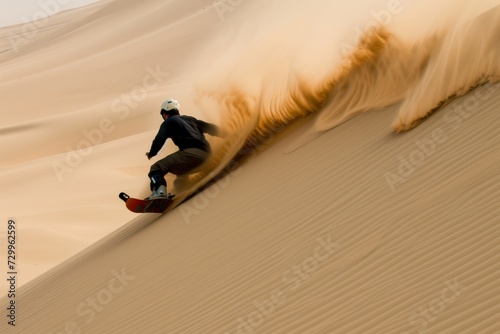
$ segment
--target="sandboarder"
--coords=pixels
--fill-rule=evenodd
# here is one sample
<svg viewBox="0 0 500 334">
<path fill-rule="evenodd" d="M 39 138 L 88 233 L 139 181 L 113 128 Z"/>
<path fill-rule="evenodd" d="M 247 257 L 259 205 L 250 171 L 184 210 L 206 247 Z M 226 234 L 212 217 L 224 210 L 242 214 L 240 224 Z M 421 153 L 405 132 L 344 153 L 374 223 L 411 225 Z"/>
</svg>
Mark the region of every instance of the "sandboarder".
<svg viewBox="0 0 500 334">
<path fill-rule="evenodd" d="M 211 153 L 211 148 L 203 133 L 207 133 L 214 136 L 219 136 L 219 129 L 216 125 L 199 120 L 191 116 L 179 115 L 180 106 L 178 101 L 174 99 L 168 99 L 162 103 L 160 113 L 164 120 L 155 138 L 152 143 L 150 150 L 146 154 L 148 159 L 154 157 L 163 146 L 168 138 L 171 138 L 174 143 L 180 150 L 169 155 L 153 164 L 148 175 L 150 179 L 150 188 L 152 193 L 148 198 L 154 198 L 167 196 L 166 183 L 164 176 L 168 173 L 176 175 L 186 174 L 202 164 L 208 159 Z"/>
</svg>

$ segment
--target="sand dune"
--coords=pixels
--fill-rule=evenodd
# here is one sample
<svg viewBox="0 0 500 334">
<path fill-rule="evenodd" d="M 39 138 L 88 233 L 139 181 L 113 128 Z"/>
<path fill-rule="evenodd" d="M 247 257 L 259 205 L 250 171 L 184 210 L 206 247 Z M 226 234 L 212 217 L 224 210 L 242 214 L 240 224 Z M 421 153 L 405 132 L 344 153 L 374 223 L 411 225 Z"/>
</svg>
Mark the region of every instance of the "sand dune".
<svg viewBox="0 0 500 334">
<path fill-rule="evenodd" d="M 30 39 L 23 31 L 24 25 L 0 28 L 0 86 L 2 106 L 0 183 L 2 220 L 14 219 L 18 227 L 18 266 L 15 328 L 7 323 L 8 285 L 3 285 L 4 320 L 0 324 L 0 332 L 46 333 L 500 333 L 498 273 L 500 166 L 498 118 L 500 95 L 498 52 L 498 2 L 444 1 L 430 10 L 431 2 L 390 4 L 381 1 L 352 4 L 317 0 L 304 4 L 275 1 L 109 1 L 53 15 Z M 122 190 L 137 196 L 146 195 L 149 162 L 144 156 L 160 123 L 158 107 L 167 96 L 179 98 L 184 112 L 219 124 L 227 133 L 226 139 L 210 138 L 215 153 L 210 161 L 176 188 L 168 186 L 179 194 L 179 206 L 164 214 L 130 214 L 116 195 Z M 11 36 L 27 39 L 16 50 Z M 429 21 L 424 30 L 416 28 L 423 16 Z M 170 142 L 161 154 L 175 150 Z M 6 252 L 1 251 L 0 260 L 7 263 Z"/>
<path fill-rule="evenodd" d="M 359 117 L 318 138 L 302 149 L 287 155 L 282 154 L 290 137 L 312 125 L 309 121 L 279 135 L 275 143 L 243 166 L 236 175 L 230 175 L 165 216 L 140 216 L 101 241 L 26 286 L 19 298 L 19 306 L 25 316 L 19 322 L 19 330 L 38 333 L 57 332 L 73 325 L 88 333 L 135 333 L 268 332 L 342 333 L 347 332 L 471 332 L 492 333 L 500 330 L 496 319 L 498 301 L 497 280 L 498 226 L 499 158 L 496 149 L 500 139 L 495 132 L 496 109 L 500 106 L 500 100 L 496 93 L 457 131 L 446 121 L 465 100 L 459 99 L 418 128 L 403 136 L 392 136 L 387 126 L 396 109 L 390 108 L 376 114 Z M 406 159 L 420 149 L 415 141 L 429 139 L 438 128 L 449 136 L 409 175 L 392 190 L 384 173 L 398 173 L 399 158 Z M 123 284 L 109 285 L 116 272 L 124 275 Z M 268 184 L 276 182 L 288 185 L 270 189 Z"/>
</svg>

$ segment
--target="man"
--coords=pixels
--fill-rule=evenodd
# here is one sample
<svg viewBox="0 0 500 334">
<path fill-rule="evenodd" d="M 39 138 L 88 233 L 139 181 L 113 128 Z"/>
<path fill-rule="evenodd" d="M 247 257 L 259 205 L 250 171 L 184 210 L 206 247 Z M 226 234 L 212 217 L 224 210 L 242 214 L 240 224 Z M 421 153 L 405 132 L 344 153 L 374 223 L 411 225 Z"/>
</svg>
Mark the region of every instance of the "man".
<svg viewBox="0 0 500 334">
<path fill-rule="evenodd" d="M 170 99 L 163 102 L 160 113 L 164 121 L 161 125 L 158 133 L 152 143 L 150 151 L 146 153 L 148 159 L 154 157 L 163 146 L 167 139 L 171 138 L 176 146 L 178 146 L 179 151 L 171 154 L 153 164 L 148 175 L 151 181 L 150 186 L 152 193 L 148 198 L 151 198 L 167 196 L 165 175 L 168 173 L 179 175 L 185 174 L 193 170 L 207 160 L 211 152 L 211 148 L 204 135 L 205 132 L 214 136 L 218 136 L 219 130 L 217 126 L 211 123 L 207 123 L 190 116 L 180 115 L 179 111 L 180 106 L 177 100 Z"/>
</svg>

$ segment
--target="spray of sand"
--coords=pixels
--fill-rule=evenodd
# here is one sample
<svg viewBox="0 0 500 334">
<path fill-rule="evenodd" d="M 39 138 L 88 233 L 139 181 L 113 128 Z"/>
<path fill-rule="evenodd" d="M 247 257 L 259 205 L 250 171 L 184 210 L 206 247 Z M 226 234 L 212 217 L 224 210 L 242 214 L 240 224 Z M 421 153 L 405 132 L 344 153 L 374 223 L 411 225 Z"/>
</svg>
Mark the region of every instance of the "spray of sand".
<svg viewBox="0 0 500 334">
<path fill-rule="evenodd" d="M 216 110 L 220 113 L 223 126 L 229 133 L 230 139 L 217 149 L 213 165 L 250 154 L 270 137 L 294 120 L 314 113 L 316 118 L 314 127 L 289 147 L 288 152 L 297 149 L 321 134 L 364 112 L 375 111 L 396 103 L 402 105 L 392 125 L 395 132 L 408 130 L 417 125 L 446 102 L 469 91 L 480 84 L 497 81 L 500 76 L 500 48 L 497 42 L 500 38 L 500 7 L 494 7 L 486 12 L 468 16 L 411 39 L 403 39 L 392 26 L 377 25 L 364 32 L 357 45 L 350 53 L 339 56 L 341 48 L 335 43 L 336 49 L 331 46 L 339 38 L 318 42 L 313 35 L 315 30 L 309 29 L 308 33 L 298 33 L 304 30 L 304 25 L 293 27 L 284 21 L 281 25 L 273 22 L 264 36 L 260 35 L 244 45 L 235 46 L 221 64 L 212 66 L 205 77 L 197 87 L 198 101 L 203 109 Z M 334 29 L 320 21 L 317 25 L 322 29 Z M 318 18 L 318 12 L 313 12 L 309 18 Z M 238 40 L 249 40 L 240 35 Z"/>
</svg>

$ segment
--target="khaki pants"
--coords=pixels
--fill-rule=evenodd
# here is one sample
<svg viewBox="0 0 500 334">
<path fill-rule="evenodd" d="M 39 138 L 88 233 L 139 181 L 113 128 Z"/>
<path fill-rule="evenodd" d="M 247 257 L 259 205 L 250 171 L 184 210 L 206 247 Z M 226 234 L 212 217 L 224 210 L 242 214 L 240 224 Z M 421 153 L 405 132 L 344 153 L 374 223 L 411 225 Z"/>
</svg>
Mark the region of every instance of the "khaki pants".
<svg viewBox="0 0 500 334">
<path fill-rule="evenodd" d="M 167 186 L 163 175 L 170 173 L 177 175 L 182 175 L 188 173 L 205 162 L 210 155 L 210 153 L 194 148 L 191 148 L 173 153 L 153 164 L 148 175 L 151 181 L 151 185 L 150 186 L 151 190 L 156 189 L 161 185 Z"/>
</svg>

